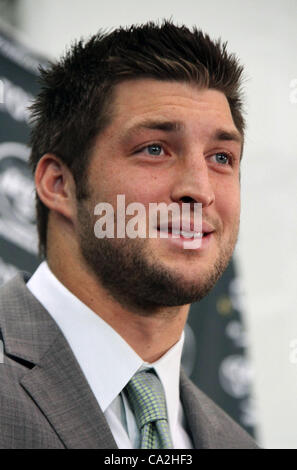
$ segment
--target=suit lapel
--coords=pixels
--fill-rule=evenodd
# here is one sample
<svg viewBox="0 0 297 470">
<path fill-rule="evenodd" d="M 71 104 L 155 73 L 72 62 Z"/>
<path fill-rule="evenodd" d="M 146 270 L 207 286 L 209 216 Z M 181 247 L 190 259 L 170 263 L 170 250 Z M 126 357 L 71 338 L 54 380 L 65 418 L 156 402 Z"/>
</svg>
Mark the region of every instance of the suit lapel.
<svg viewBox="0 0 297 470">
<path fill-rule="evenodd" d="M 28 361 L 34 365 L 21 379 L 20 383 L 31 398 L 42 411 L 66 448 L 104 448 L 109 449 L 117 447 L 106 420 L 66 340 L 58 327 L 48 313 L 26 287 L 24 280 L 20 274 L 3 288 L 0 304 L 0 310 L 4 313 L 1 323 L 6 353 L 12 357 Z M 24 277 L 28 280 L 28 275 Z"/>
<path fill-rule="evenodd" d="M 181 400 L 183 405 L 184 411 L 194 445 L 194 449 L 210 449 L 213 445 L 212 437 L 214 433 L 213 425 L 210 421 L 203 407 L 203 396 L 194 385 L 187 376 L 183 368 L 181 368 L 180 385 Z"/>
<path fill-rule="evenodd" d="M 64 340 L 59 334 L 56 339 L 39 364 L 22 378 L 21 383 L 24 388 L 43 412 L 63 443 L 66 448 L 117 448 L 117 447 L 105 418 L 77 363 Z"/>
</svg>

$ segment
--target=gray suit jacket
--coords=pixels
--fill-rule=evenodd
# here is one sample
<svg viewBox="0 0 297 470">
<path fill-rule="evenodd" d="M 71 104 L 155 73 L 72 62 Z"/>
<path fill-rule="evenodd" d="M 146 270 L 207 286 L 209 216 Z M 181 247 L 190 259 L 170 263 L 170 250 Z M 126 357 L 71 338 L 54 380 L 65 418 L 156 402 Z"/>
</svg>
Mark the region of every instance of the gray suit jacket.
<svg viewBox="0 0 297 470">
<path fill-rule="evenodd" d="M 25 273 L 17 276 L 0 289 L 0 337 L 4 346 L 4 355 L 0 368 L 0 449 L 90 448 L 117 449 L 116 444 L 106 420 L 92 392 L 78 363 L 60 329 L 49 314 L 25 286 L 30 276 Z M 195 386 L 182 371 L 180 379 L 181 397 L 186 417 L 195 448 L 258 448 L 255 443 L 246 432 L 242 429 Z"/>
</svg>

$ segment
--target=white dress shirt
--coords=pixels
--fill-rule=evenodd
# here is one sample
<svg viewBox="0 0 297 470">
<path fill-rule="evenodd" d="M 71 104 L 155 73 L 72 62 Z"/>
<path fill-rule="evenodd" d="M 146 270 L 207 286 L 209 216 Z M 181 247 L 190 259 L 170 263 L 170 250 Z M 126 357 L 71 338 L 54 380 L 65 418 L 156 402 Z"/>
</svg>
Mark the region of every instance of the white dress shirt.
<svg viewBox="0 0 297 470">
<path fill-rule="evenodd" d="M 69 291 L 54 275 L 44 260 L 27 283 L 27 287 L 49 313 L 58 325 L 69 344 L 99 405 L 105 416 L 118 447 L 123 449 L 139 448 L 140 438 L 134 415 L 129 404 L 124 388 L 135 373 L 140 369 L 153 367 L 163 385 L 168 413 L 168 420 L 174 448 L 193 448 L 190 437 L 185 429 L 185 419 L 179 395 L 180 362 L 184 338 L 184 332 L 179 341 L 158 360 L 151 364 L 145 363 L 130 346 L 113 328 Z"/>
</svg>

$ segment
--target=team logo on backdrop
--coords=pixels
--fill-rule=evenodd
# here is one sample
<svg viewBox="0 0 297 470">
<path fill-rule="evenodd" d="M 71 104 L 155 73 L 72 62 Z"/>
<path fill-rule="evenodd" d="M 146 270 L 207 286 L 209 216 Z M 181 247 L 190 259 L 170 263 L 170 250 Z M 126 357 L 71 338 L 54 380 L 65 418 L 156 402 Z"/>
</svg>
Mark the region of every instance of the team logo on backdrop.
<svg viewBox="0 0 297 470">
<path fill-rule="evenodd" d="M 242 355 L 237 354 L 231 355 L 224 358 L 220 365 L 219 370 L 219 380 L 221 385 L 225 392 L 232 396 L 236 398 L 242 398 L 249 394 L 252 380 L 252 371 L 248 359 Z"/>
<path fill-rule="evenodd" d="M 29 150 L 26 145 L 15 142 L 8 142 L 0 144 L 0 234 L 6 239 L 11 242 L 32 253 L 37 254 L 37 235 L 35 225 L 35 216 L 34 185 L 30 171 L 27 162 L 29 154 Z"/>
<path fill-rule="evenodd" d="M 14 120 L 27 123 L 29 122 L 30 113 L 29 108 L 33 101 L 33 95 L 4 77 L 0 77 L 0 110 L 8 113 Z"/>
<path fill-rule="evenodd" d="M 256 407 L 255 403 L 251 398 L 251 388 L 253 380 L 253 371 L 249 359 L 241 354 L 234 354 L 228 356 L 223 359 L 219 367 L 218 374 L 220 385 L 225 392 L 232 397 L 238 400 L 239 416 L 241 424 L 248 427 L 252 427 L 257 424 L 256 417 Z"/>
</svg>

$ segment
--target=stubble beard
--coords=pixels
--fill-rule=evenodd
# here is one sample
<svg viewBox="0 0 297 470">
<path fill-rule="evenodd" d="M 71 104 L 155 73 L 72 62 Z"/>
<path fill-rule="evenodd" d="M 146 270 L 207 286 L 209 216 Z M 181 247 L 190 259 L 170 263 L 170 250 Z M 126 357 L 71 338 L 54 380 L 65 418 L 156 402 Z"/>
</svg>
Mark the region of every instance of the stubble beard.
<svg viewBox="0 0 297 470">
<path fill-rule="evenodd" d="M 177 307 L 199 301 L 207 295 L 214 286 L 229 264 L 237 239 L 240 220 L 236 223 L 227 243 L 222 244 L 218 238 L 217 242 L 220 248 L 216 259 L 205 274 L 203 278 L 196 282 L 185 281 L 182 274 L 170 269 L 156 258 L 150 248 L 146 239 L 114 238 L 96 238 L 94 232 L 94 223 L 89 212 L 83 204 L 78 203 L 79 237 L 80 252 L 88 268 L 110 295 L 122 306 L 141 315 L 150 315 L 165 307 Z M 196 255 L 191 250 L 186 250 L 185 257 Z M 219 236 L 216 232 L 215 236 Z"/>
</svg>

